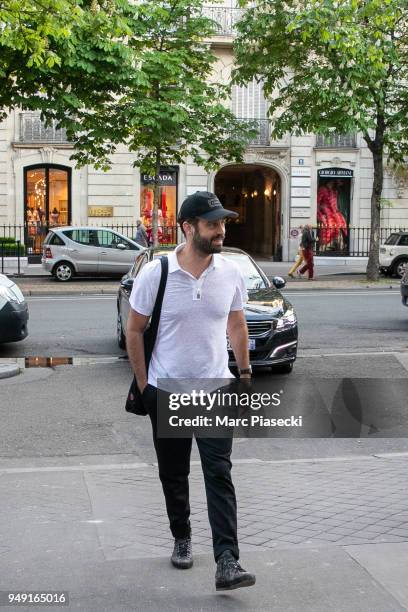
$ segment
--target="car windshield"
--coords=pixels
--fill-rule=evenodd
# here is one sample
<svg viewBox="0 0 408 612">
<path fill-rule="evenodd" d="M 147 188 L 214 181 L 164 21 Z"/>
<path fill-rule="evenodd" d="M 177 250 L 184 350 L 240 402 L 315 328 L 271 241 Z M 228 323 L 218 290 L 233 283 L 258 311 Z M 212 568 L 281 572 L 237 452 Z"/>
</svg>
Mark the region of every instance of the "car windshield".
<svg viewBox="0 0 408 612">
<path fill-rule="evenodd" d="M 397 243 L 399 236 L 399 234 L 398 233 L 394 233 L 390 235 L 385 242 L 386 245 L 394 245 Z"/>
<path fill-rule="evenodd" d="M 234 261 L 240 269 L 244 277 L 247 291 L 254 291 L 259 289 L 263 289 L 268 287 L 264 279 L 261 275 L 248 256 L 244 253 L 228 251 L 223 251 L 222 255 Z M 154 253 L 154 258 L 156 258 L 164 255 L 168 255 L 169 251 L 161 250 Z"/>
<path fill-rule="evenodd" d="M 247 291 L 267 288 L 267 284 L 249 257 L 244 253 L 223 251 L 223 255 L 237 264 L 241 271 L 244 277 Z"/>
</svg>

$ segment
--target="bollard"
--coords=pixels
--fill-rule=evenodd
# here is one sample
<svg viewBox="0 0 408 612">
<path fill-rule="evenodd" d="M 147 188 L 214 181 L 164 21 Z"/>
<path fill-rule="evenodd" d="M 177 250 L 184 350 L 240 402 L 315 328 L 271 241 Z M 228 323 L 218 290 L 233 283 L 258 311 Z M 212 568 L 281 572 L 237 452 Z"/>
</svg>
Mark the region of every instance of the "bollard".
<svg viewBox="0 0 408 612">
<path fill-rule="evenodd" d="M 19 240 L 17 240 L 17 266 L 18 268 L 17 273 L 19 277 L 21 275 L 20 260 L 20 249 L 21 241 Z"/>
<path fill-rule="evenodd" d="M 1 242 L 1 273 L 4 274 L 4 244 L 5 243 Z"/>
</svg>

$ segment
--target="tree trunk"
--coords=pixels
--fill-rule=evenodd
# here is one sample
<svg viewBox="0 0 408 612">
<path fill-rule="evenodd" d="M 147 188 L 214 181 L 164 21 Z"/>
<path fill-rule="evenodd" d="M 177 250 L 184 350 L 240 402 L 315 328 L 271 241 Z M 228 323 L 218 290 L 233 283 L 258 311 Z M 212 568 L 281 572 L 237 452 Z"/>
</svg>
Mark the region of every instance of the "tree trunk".
<svg viewBox="0 0 408 612">
<path fill-rule="evenodd" d="M 376 281 L 379 277 L 379 255 L 380 235 L 381 213 L 381 199 L 383 187 L 384 175 L 384 136 L 386 127 L 383 110 L 378 107 L 375 136 L 373 141 L 368 134 L 364 137 L 371 152 L 373 157 L 373 185 L 371 199 L 371 223 L 369 253 L 368 262 L 366 272 L 367 280 Z"/>
<path fill-rule="evenodd" d="M 158 212 L 159 208 L 160 188 L 160 161 L 161 155 L 160 148 L 156 148 L 156 167 L 155 174 L 154 195 L 152 217 L 152 236 L 153 246 L 157 247 L 159 243 L 158 230 Z"/>
<path fill-rule="evenodd" d="M 371 198 L 371 225 L 370 236 L 369 255 L 366 273 L 367 280 L 376 281 L 379 277 L 379 256 L 380 234 L 381 212 L 381 200 L 383 185 L 384 168 L 383 153 L 383 147 L 376 147 L 372 152 L 373 156 L 374 175 L 373 180 L 373 186 Z"/>
</svg>

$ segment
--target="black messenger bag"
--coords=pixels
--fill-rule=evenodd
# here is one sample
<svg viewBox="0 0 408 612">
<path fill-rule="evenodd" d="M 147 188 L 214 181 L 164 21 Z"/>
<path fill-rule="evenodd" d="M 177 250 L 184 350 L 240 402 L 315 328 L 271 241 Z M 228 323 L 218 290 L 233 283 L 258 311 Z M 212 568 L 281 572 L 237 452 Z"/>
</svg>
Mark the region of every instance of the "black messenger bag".
<svg viewBox="0 0 408 612">
<path fill-rule="evenodd" d="M 144 333 L 144 350 L 147 375 L 151 358 L 156 341 L 164 293 L 166 285 L 168 273 L 168 258 L 165 256 L 160 258 L 161 262 L 161 275 L 159 287 L 153 311 L 150 322 Z M 134 376 L 128 393 L 125 405 L 125 410 L 133 414 L 145 416 L 148 414 L 143 404 L 143 400 L 142 395 L 138 387 L 135 376 Z"/>
</svg>

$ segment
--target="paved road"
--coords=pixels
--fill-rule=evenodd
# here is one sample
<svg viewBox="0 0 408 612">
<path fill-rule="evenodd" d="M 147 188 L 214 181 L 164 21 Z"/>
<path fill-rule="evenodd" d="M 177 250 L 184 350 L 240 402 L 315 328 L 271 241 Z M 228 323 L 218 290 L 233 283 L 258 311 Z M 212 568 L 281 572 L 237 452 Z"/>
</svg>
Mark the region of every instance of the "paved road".
<svg viewBox="0 0 408 612">
<path fill-rule="evenodd" d="M 294 305 L 298 314 L 300 334 L 299 355 L 369 351 L 399 351 L 408 350 L 408 309 L 402 306 L 398 291 L 382 289 L 369 290 L 332 291 L 285 291 Z M 91 296 L 74 295 L 70 296 L 37 296 L 28 298 L 30 312 L 29 337 L 23 342 L 0 346 L 0 357 L 26 356 L 122 355 L 115 338 L 116 300 L 112 295 Z"/>
</svg>

